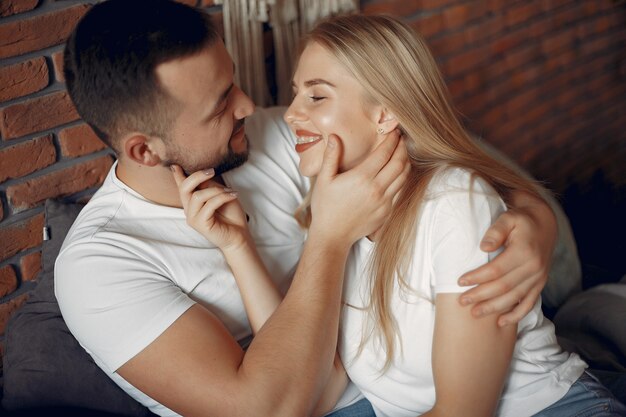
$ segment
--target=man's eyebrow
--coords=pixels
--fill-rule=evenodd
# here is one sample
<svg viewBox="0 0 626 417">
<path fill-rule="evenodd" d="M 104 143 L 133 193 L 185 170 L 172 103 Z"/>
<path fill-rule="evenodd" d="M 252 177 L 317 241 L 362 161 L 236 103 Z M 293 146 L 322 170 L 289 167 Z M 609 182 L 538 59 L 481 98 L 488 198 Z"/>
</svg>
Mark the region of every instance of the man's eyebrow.
<svg viewBox="0 0 626 417">
<path fill-rule="evenodd" d="M 221 105 L 226 99 L 233 88 L 235 83 L 231 83 L 229 87 L 221 94 L 218 100 L 213 107 L 207 117 L 207 119 L 213 117 L 216 113 Z"/>
<path fill-rule="evenodd" d="M 219 107 L 226 99 L 229 94 L 233 88 L 234 87 L 234 83 L 231 83 L 227 89 L 222 93 L 217 102 L 215 108 Z"/>
<path fill-rule="evenodd" d="M 212 110 L 209 117 L 213 117 L 217 110 L 226 99 L 227 97 L 230 93 L 234 86 L 234 83 L 231 83 L 227 89 L 221 94 L 218 100 Z M 233 61 L 233 74 L 235 73 L 236 69 L 235 63 Z"/>
</svg>

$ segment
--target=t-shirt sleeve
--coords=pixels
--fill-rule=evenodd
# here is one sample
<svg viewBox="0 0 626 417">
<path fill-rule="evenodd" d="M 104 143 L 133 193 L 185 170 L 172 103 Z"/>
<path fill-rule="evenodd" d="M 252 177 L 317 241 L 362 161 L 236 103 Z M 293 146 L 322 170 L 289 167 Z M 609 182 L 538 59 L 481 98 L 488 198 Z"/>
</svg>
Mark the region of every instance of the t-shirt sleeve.
<svg viewBox="0 0 626 417">
<path fill-rule="evenodd" d="M 114 245 L 96 242 L 83 242 L 79 245 L 72 245 L 61 253 L 55 265 L 55 291 L 63 317 L 72 333 L 99 365 L 113 372 L 150 344 L 190 307 L 195 303 L 166 277 L 149 263 L 127 250 Z"/>
<path fill-rule="evenodd" d="M 436 293 L 460 293 L 472 288 L 458 286 L 458 280 L 464 273 L 481 266 L 489 261 L 496 254 L 490 254 L 482 251 L 479 246 L 484 234 L 501 213 L 505 212 L 505 205 L 492 187 L 479 177 L 472 177 L 470 173 L 464 172 L 461 176 L 457 175 L 452 184 L 448 183 L 444 191 L 437 197 L 431 232 L 432 267 L 431 276 L 431 285 Z"/>
</svg>

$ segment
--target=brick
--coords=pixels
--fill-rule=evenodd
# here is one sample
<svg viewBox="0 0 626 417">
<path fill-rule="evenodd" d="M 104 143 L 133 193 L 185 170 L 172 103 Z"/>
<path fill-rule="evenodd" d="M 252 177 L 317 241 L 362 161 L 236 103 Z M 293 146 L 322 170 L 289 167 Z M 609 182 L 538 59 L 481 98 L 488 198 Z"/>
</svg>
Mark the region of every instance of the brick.
<svg viewBox="0 0 626 417">
<path fill-rule="evenodd" d="M 39 0 L 0 0 L 0 17 L 4 17 L 32 10 L 37 6 Z"/>
<path fill-rule="evenodd" d="M 510 69 L 505 65 L 503 57 L 494 56 L 487 64 L 484 68 L 480 69 L 485 73 L 485 77 L 492 82 L 501 78 L 502 78 L 503 74 L 507 73 Z"/>
<path fill-rule="evenodd" d="M 105 156 L 91 160 L 57 171 L 44 175 L 39 176 L 30 180 L 7 187 L 7 199 L 14 212 L 19 212 L 36 206 L 41 204 L 48 198 L 63 196 L 69 195 L 101 184 L 106 176 L 112 164 L 112 160 L 110 156 Z"/>
<path fill-rule="evenodd" d="M 459 0 L 421 0 L 422 5 L 423 9 L 440 9 L 440 8 L 448 6 L 458 1 Z"/>
<path fill-rule="evenodd" d="M 443 56 L 461 50 L 465 45 L 465 35 L 464 30 L 451 35 L 445 36 L 429 42 L 429 46 L 431 47 L 432 51 L 435 56 Z"/>
<path fill-rule="evenodd" d="M 576 52 L 572 49 L 565 49 L 562 53 L 558 54 L 551 54 L 548 58 L 545 63 L 545 68 L 547 71 L 560 70 L 567 70 L 570 66 L 575 61 L 576 57 Z"/>
<path fill-rule="evenodd" d="M 506 53 L 515 47 L 521 44 L 526 41 L 525 36 L 521 31 L 515 31 L 517 32 L 510 33 L 500 37 L 491 42 L 490 47 L 492 54 L 502 54 Z"/>
<path fill-rule="evenodd" d="M 539 2 L 524 2 L 519 6 L 513 7 L 509 9 L 505 12 L 504 18 L 508 26 L 514 26 L 523 23 L 541 12 Z"/>
<path fill-rule="evenodd" d="M 452 7 L 448 8 L 443 11 L 443 18 L 444 26 L 448 29 L 453 29 L 459 27 L 468 21 L 468 17 L 469 11 L 467 5 L 459 5 Z"/>
<path fill-rule="evenodd" d="M 10 22 L 0 25 L 0 59 L 20 55 L 38 50 L 65 42 L 78 20 L 82 17 L 89 7 L 88 5 L 79 5 L 27 19 Z"/>
<path fill-rule="evenodd" d="M 443 30 L 443 22 L 442 18 L 440 14 L 435 14 L 424 18 L 418 19 L 409 23 L 414 29 L 424 37 L 429 37 Z"/>
<path fill-rule="evenodd" d="M 477 43 L 494 36 L 502 32 L 504 28 L 504 24 L 502 18 L 499 16 L 495 16 L 486 21 L 464 28 L 463 32 L 465 33 L 466 42 L 470 45 Z"/>
<path fill-rule="evenodd" d="M 565 48 L 572 45 L 574 37 L 574 32 L 571 30 L 567 30 L 552 36 L 545 38 L 542 42 L 542 51 L 547 57 L 557 51 Z"/>
<path fill-rule="evenodd" d="M 28 294 L 23 294 L 18 297 L 12 299 L 8 302 L 0 305 L 0 335 L 3 335 L 6 329 L 7 323 L 11 315 L 25 303 L 28 297 Z"/>
<path fill-rule="evenodd" d="M 494 106 L 494 107 L 482 115 L 480 119 L 482 126 L 495 126 L 498 124 L 503 122 L 505 118 L 504 109 L 500 106 Z"/>
<path fill-rule="evenodd" d="M 545 102 L 534 103 L 526 113 L 525 111 L 524 118 L 525 122 L 529 124 L 542 119 L 546 115 L 551 111 L 551 103 Z"/>
<path fill-rule="evenodd" d="M 60 82 L 65 82 L 65 80 L 63 72 L 63 51 L 60 51 L 53 54 L 52 53 L 52 58 L 54 69 L 55 79 Z"/>
<path fill-rule="evenodd" d="M 564 107 L 568 106 L 572 103 L 576 101 L 575 100 L 579 94 L 579 90 L 570 89 L 568 89 L 559 94 L 556 100 L 556 104 L 560 107 Z"/>
<path fill-rule="evenodd" d="M 598 10 L 598 6 L 597 2 L 583 2 L 584 10 L 584 14 L 587 16 L 591 16 L 596 14 Z"/>
<path fill-rule="evenodd" d="M 507 0 L 488 0 L 486 1 L 488 10 L 495 13 L 499 12 L 503 10 L 507 4 Z"/>
<path fill-rule="evenodd" d="M 0 109 L 0 132 L 5 140 L 20 137 L 28 134 L 46 130 L 78 119 L 79 116 L 67 92 L 61 91 L 22 102 Z"/>
<path fill-rule="evenodd" d="M 537 99 L 538 93 L 537 88 L 527 89 L 523 92 L 512 97 L 505 105 L 506 110 L 506 114 L 511 117 L 515 117 L 522 110 L 529 106 L 533 101 Z"/>
<path fill-rule="evenodd" d="M 13 292 L 17 289 L 17 277 L 14 269 L 12 265 L 8 265 L 0 269 L 0 297 L 2 297 Z"/>
<path fill-rule="evenodd" d="M 485 85 L 487 81 L 483 73 L 478 71 L 476 71 L 466 75 L 464 78 L 464 83 L 466 91 L 472 91 L 480 89 L 484 85 Z"/>
<path fill-rule="evenodd" d="M 496 83 L 492 83 L 484 92 L 487 97 L 488 103 L 491 105 L 495 103 L 499 104 L 511 94 L 511 86 L 506 77 L 503 82 Z M 490 79 L 489 77 L 486 79 Z"/>
<path fill-rule="evenodd" d="M 470 2 L 446 8 L 443 12 L 443 19 L 444 25 L 449 31 L 460 27 L 468 22 L 473 20 L 480 16 L 485 11 L 482 6 L 484 2 Z"/>
<path fill-rule="evenodd" d="M 583 7 L 582 3 L 574 2 L 576 3 L 572 3 L 571 7 L 554 14 L 553 17 L 553 23 L 555 27 L 560 28 L 568 25 L 575 21 L 584 17 Z M 592 3 L 590 2 L 583 2 L 586 3 Z"/>
<path fill-rule="evenodd" d="M 580 50 L 583 55 L 589 55 L 594 54 L 600 51 L 603 51 L 608 48 L 611 44 L 611 39 L 609 35 L 607 35 L 591 40 L 587 40 L 583 42 L 580 47 Z"/>
<path fill-rule="evenodd" d="M 41 263 L 42 252 L 35 252 L 24 256 L 20 260 L 20 269 L 23 281 L 31 281 L 36 279 L 42 268 Z"/>
<path fill-rule="evenodd" d="M 47 86 L 49 81 L 49 76 L 46 62 L 43 56 L 35 59 L 30 60 L 13 65 L 7 66 L 0 68 L 0 101 L 5 101 L 24 96 L 39 91 Z"/>
<path fill-rule="evenodd" d="M 538 65 L 534 65 L 523 69 L 510 75 L 510 83 L 512 87 L 519 89 L 529 85 L 538 80 L 543 75 L 541 69 Z"/>
<path fill-rule="evenodd" d="M 552 23 L 549 19 L 542 19 L 536 22 L 532 22 L 526 31 L 526 35 L 528 39 L 541 39 L 545 35 L 554 29 Z"/>
<path fill-rule="evenodd" d="M 419 1 L 393 0 L 389 0 L 385 1 L 375 1 L 364 4 L 361 11 L 365 14 L 387 14 L 397 16 L 411 16 L 423 10 L 423 8 Z"/>
<path fill-rule="evenodd" d="M 465 84 L 463 78 L 458 78 L 456 79 L 451 81 L 447 83 L 447 86 L 451 96 L 457 98 L 457 97 L 461 97 L 465 92 Z"/>
<path fill-rule="evenodd" d="M 539 47 L 535 44 L 532 43 L 527 46 L 505 54 L 504 59 L 505 64 L 509 70 L 514 70 L 524 65 L 535 61 L 541 58 L 541 53 Z"/>
<path fill-rule="evenodd" d="M 64 156 L 71 157 L 75 157 L 95 152 L 106 148 L 106 146 L 86 123 L 62 130 L 59 134 L 59 139 L 61 151 Z"/>
<path fill-rule="evenodd" d="M 20 144 L 5 148 L 0 151 L 0 183 L 10 178 L 19 178 L 46 167 L 53 164 L 56 159 L 56 152 L 51 135 L 36 138 Z"/>
<path fill-rule="evenodd" d="M 4 225 L 0 226 L 0 240 L 3 244 L 0 247 L 0 260 L 7 259 L 19 252 L 41 245 L 43 240 L 42 237 L 44 222 L 44 218 L 43 213 L 9 226 Z"/>
<path fill-rule="evenodd" d="M 459 103 L 458 107 L 462 112 L 464 114 L 472 118 L 476 115 L 480 113 L 484 108 L 486 104 L 486 96 L 482 94 L 477 94 Z"/>
<path fill-rule="evenodd" d="M 445 64 L 445 71 L 446 75 L 452 77 L 462 73 L 470 69 L 475 68 L 485 63 L 485 61 L 489 59 L 490 55 L 489 49 L 485 47 L 479 47 L 459 54 L 451 57 Z"/>
</svg>

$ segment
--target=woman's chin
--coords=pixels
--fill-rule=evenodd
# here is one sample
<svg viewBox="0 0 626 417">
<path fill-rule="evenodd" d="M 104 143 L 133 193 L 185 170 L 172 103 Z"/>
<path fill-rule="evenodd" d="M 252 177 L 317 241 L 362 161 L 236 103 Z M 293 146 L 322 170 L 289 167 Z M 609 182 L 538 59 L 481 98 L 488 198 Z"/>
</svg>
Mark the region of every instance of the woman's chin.
<svg viewBox="0 0 626 417">
<path fill-rule="evenodd" d="M 321 165 L 321 163 L 317 164 L 313 164 L 309 163 L 306 161 L 301 160 L 299 164 L 299 170 L 302 175 L 306 177 L 314 177 L 318 175 L 320 171 Z"/>
</svg>

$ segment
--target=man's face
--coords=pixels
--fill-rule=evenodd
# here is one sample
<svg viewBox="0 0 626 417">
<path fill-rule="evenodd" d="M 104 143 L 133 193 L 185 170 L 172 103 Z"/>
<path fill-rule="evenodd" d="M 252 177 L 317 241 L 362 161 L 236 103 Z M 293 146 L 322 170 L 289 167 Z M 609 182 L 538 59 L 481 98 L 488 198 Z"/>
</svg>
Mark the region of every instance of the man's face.
<svg viewBox="0 0 626 417">
<path fill-rule="evenodd" d="M 179 164 L 188 175 L 196 171 L 214 168 L 218 174 L 234 168 L 244 163 L 248 155 L 248 145 L 244 130 L 244 119 L 254 112 L 254 104 L 233 82 L 233 63 L 222 42 L 218 41 L 195 55 L 166 62 L 157 66 L 156 73 L 161 85 L 179 105 L 179 114 L 171 127 L 169 137 L 164 141 L 166 154 L 162 159 L 164 165 Z"/>
</svg>

